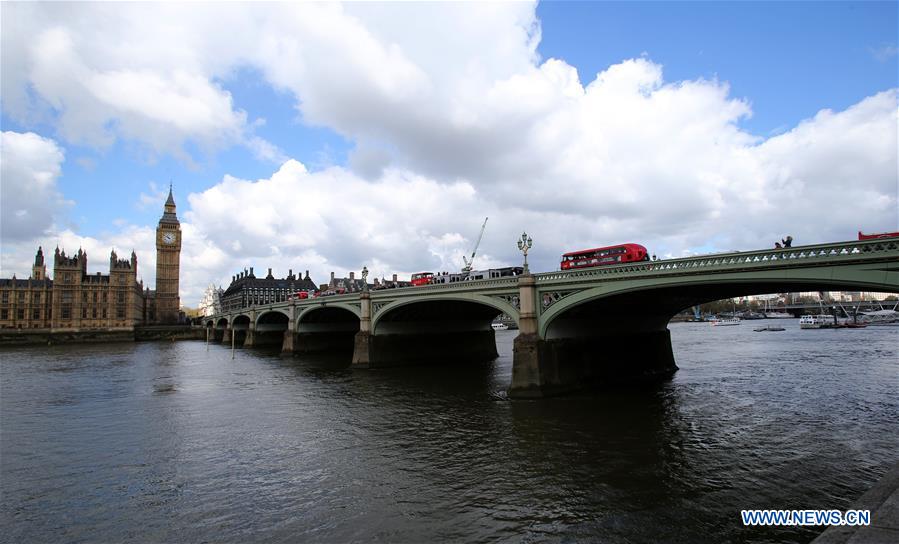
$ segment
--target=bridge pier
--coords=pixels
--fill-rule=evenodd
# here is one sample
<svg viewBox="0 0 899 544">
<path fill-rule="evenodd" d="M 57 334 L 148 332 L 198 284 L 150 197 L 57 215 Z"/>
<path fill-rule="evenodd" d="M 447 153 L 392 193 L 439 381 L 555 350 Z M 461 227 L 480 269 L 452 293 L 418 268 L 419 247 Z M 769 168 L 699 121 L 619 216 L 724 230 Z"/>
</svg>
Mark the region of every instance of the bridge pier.
<svg viewBox="0 0 899 544">
<path fill-rule="evenodd" d="M 243 347 L 254 347 L 256 342 L 255 338 L 256 334 L 255 328 L 252 323 L 246 331 L 245 340 L 244 338 Z"/>
<path fill-rule="evenodd" d="M 524 275 L 519 278 L 520 332 L 513 342 L 513 373 L 509 393 L 511 398 L 537 398 L 562 394 L 590 386 L 602 386 L 620 382 L 657 379 L 669 377 L 677 370 L 670 342 L 670 333 L 666 327 L 660 330 L 604 330 L 598 327 L 571 331 L 568 337 L 545 339 L 539 336 L 536 308 L 536 282 L 532 275 Z"/>
<path fill-rule="evenodd" d="M 373 353 L 372 346 L 372 325 L 371 321 L 372 307 L 370 293 L 366 290 L 361 293 L 360 298 L 361 305 L 360 310 L 360 328 L 354 338 L 354 349 L 351 365 L 356 368 L 370 368 Z"/>
<path fill-rule="evenodd" d="M 588 337 L 563 338 L 548 340 L 541 339 L 535 334 L 521 334 L 514 340 L 513 357 L 513 371 L 510 396 L 514 398 L 537 398 L 561 394 L 588 387 L 600 387 L 626 382 L 651 381 L 670 377 L 678 368 L 674 360 L 669 331 L 626 332 Z"/>
<path fill-rule="evenodd" d="M 230 344 L 232 340 L 232 336 L 233 332 L 230 326 L 226 326 L 223 330 L 222 341 L 223 344 Z"/>
<path fill-rule="evenodd" d="M 281 352 L 285 354 L 292 354 L 296 351 L 297 343 L 297 333 L 293 329 L 291 323 L 291 327 L 284 331 L 283 339 L 282 343 Z"/>
<path fill-rule="evenodd" d="M 282 353 L 287 354 L 293 354 L 296 349 L 296 344 L 297 338 L 295 318 L 296 314 L 296 300 L 291 297 L 288 309 L 288 321 L 287 328 L 284 333 L 281 350 Z"/>
</svg>

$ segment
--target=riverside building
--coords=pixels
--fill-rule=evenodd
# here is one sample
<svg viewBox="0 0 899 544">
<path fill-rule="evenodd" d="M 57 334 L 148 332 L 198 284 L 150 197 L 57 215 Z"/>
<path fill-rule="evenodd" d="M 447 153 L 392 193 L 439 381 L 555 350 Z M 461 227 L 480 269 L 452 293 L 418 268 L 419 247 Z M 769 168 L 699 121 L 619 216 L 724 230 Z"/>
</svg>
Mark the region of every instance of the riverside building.
<svg viewBox="0 0 899 544">
<path fill-rule="evenodd" d="M 53 256 L 53 276 L 49 278 L 42 246 L 37 249 L 30 277 L 26 279 L 0 279 L 0 328 L 25 329 L 46 329 L 70 331 L 93 330 L 128 330 L 140 325 L 155 324 L 175 324 L 179 322 L 179 298 L 181 233 L 171 189 L 157 228 L 157 289 L 153 291 L 144 288 L 143 282 L 138 279 L 138 257 L 133 250 L 129 259 L 120 259 L 114 250 L 110 253 L 108 274 L 88 274 L 88 254 L 80 248 L 76 254 L 69 256 L 57 247 Z"/>
</svg>

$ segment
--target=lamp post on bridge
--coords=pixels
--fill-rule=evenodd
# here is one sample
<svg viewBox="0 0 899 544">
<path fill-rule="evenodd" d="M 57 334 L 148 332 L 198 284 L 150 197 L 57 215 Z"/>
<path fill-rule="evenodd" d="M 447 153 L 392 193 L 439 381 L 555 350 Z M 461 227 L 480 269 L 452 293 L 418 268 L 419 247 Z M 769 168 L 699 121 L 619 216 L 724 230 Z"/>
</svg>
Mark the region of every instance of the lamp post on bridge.
<svg viewBox="0 0 899 544">
<path fill-rule="evenodd" d="M 518 249 L 523 252 L 524 257 L 523 274 L 529 274 L 529 270 L 527 261 L 527 257 L 528 251 L 532 246 L 532 239 L 524 231 L 517 243 Z"/>
<path fill-rule="evenodd" d="M 354 338 L 354 351 L 352 363 L 354 367 L 361 368 L 368 368 L 371 361 L 372 343 L 371 345 L 372 319 L 372 313 L 371 294 L 368 288 L 367 279 L 369 272 L 366 266 L 363 266 L 362 272 L 363 288 L 360 294 L 360 327 L 359 331 Z"/>
</svg>

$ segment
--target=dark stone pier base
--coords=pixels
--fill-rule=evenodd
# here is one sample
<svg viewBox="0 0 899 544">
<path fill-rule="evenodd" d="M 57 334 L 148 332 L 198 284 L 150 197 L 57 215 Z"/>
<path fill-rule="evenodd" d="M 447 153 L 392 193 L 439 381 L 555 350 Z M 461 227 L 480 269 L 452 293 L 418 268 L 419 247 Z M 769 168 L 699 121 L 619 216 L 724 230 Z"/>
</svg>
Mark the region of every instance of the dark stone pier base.
<svg viewBox="0 0 899 544">
<path fill-rule="evenodd" d="M 295 335 L 294 346 L 294 353 L 302 354 L 315 353 L 335 353 L 347 355 L 353 346 L 354 331 L 328 331 L 330 332 L 298 333 Z"/>
<path fill-rule="evenodd" d="M 538 398 L 556 395 L 587 387 L 609 385 L 622 382 L 654 380 L 669 378 L 677 369 L 672 352 L 669 330 L 634 333 L 620 333 L 613 336 L 601 336 L 542 340 L 535 334 L 521 334 L 514 340 L 512 382 L 509 392 L 512 398 Z"/>
<path fill-rule="evenodd" d="M 489 361 L 498 357 L 494 332 L 494 330 L 463 331 L 444 333 L 372 335 L 366 332 L 357 332 L 354 341 L 353 367 L 358 368 L 378 368 L 422 364 L 433 364 L 479 362 Z"/>
<path fill-rule="evenodd" d="M 282 346 L 281 351 L 286 354 L 291 354 L 295 352 L 297 343 L 297 333 L 290 330 L 286 330 L 283 334 Z"/>
</svg>

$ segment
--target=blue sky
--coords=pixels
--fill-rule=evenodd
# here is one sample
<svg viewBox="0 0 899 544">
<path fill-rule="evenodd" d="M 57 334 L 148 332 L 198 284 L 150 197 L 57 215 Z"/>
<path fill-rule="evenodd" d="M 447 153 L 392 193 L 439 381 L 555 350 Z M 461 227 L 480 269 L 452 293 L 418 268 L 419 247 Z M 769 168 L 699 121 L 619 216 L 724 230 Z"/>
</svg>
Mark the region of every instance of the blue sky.
<svg viewBox="0 0 899 544">
<path fill-rule="evenodd" d="M 626 238 L 671 256 L 700 251 L 738 249 L 765 243 L 795 226 L 780 221 L 749 233 L 725 222 L 737 210 L 748 210 L 754 221 L 787 214 L 785 197 L 816 206 L 860 199 L 878 211 L 865 217 L 837 216 L 828 228 L 799 233 L 808 242 L 850 237 L 855 230 L 890 230 L 896 227 L 896 172 L 897 2 L 548 2 L 537 5 L 427 5 L 264 6 L 246 15 L 240 6 L 165 6 L 158 15 L 139 6 L 73 4 L 63 14 L 48 5 L 3 4 L 3 132 L 15 135 L 34 133 L 54 175 L 44 200 L 66 200 L 34 210 L 8 196 L 32 184 L 18 154 L 37 150 L 5 143 L 3 188 L 7 217 L 18 211 L 47 215 L 45 224 L 29 223 L 31 235 L 4 225 L 2 274 L 19 269 L 36 244 L 77 243 L 99 248 L 128 243 L 152 255 L 147 235 L 155 227 L 169 181 L 173 183 L 180 216 L 197 231 L 186 262 L 197 278 L 182 288 L 191 297 L 205 283 L 227 281 L 234 269 L 302 260 L 319 275 L 373 261 L 381 274 L 451 266 L 469 247 L 484 215 L 492 216 L 485 239 L 484 264 L 506 264 L 518 257 L 502 240 L 525 227 L 547 242 L 534 259 L 548 270 L 563 251 Z M 239 194 L 260 213 L 280 216 L 273 224 L 264 216 L 230 227 L 214 214 L 213 200 Z M 395 200 L 375 211 L 348 199 L 366 191 L 395 191 Z M 291 242 L 265 240 L 264 228 L 281 235 L 289 228 Z M 274 191 L 276 172 L 294 183 Z M 220 25 L 211 24 L 206 10 L 219 11 Z M 849 192 L 846 179 L 869 179 Z M 356 238 L 346 224 L 372 231 Z M 185 115 L 158 110 L 169 102 Z M 397 216 L 419 205 L 421 216 Z M 332 248 L 325 240 L 344 240 L 343 249 Z M 241 238 L 260 225 L 260 238 Z M 281 167 L 290 158 L 306 168 Z M 61 162 L 54 158 L 53 146 L 65 153 Z M 822 156 L 840 165 L 824 169 Z M 435 193 L 446 201 L 424 204 Z M 604 84 L 590 86 L 601 72 Z"/>
<path fill-rule="evenodd" d="M 558 57 L 577 67 L 584 79 L 625 58 L 633 58 L 645 54 L 664 66 L 666 80 L 719 79 L 728 83 L 734 96 L 747 98 L 753 105 L 753 116 L 741 124 L 753 133 L 764 137 L 790 128 L 824 108 L 844 109 L 863 97 L 897 85 L 896 45 L 897 27 L 897 2 L 544 2 L 536 9 L 544 30 L 540 50 L 544 57 Z M 839 74 L 839 82 L 835 85 L 834 74 Z"/>
</svg>

